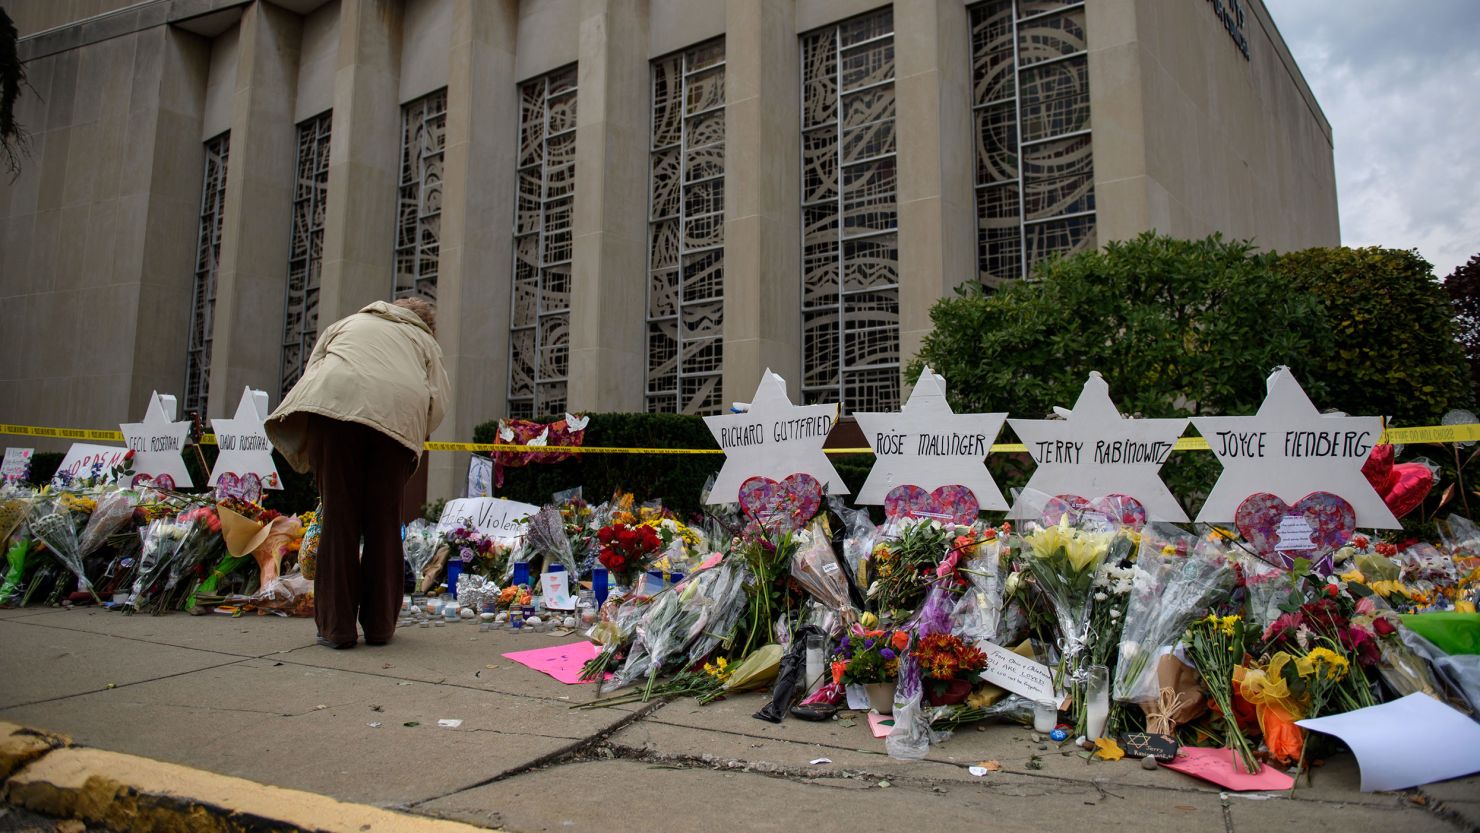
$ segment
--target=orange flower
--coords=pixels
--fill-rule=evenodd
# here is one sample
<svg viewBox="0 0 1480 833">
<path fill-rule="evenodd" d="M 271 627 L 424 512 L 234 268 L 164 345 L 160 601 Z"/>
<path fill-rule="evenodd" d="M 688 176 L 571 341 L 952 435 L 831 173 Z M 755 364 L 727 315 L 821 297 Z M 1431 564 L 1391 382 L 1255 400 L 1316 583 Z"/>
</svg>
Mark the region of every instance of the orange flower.
<svg viewBox="0 0 1480 833">
<path fill-rule="evenodd" d="M 891 637 L 891 641 L 896 651 L 903 651 L 908 647 L 909 641 L 909 636 L 907 632 L 903 631 L 895 631 Z"/>
<path fill-rule="evenodd" d="M 833 683 L 841 686 L 843 676 L 848 663 L 841 661 L 831 662 L 831 672 Z"/>
</svg>

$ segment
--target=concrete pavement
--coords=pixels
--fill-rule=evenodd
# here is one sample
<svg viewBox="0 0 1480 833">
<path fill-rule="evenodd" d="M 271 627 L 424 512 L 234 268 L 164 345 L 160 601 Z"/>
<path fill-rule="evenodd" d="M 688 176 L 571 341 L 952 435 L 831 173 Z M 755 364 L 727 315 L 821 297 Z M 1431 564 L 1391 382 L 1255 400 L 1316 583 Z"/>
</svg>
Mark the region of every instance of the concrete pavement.
<svg viewBox="0 0 1480 833">
<path fill-rule="evenodd" d="M 513 831 L 678 831 L 958 829 L 990 823 L 993 830 L 1050 831 L 1109 824 L 1148 831 L 1436 831 L 1475 830 L 1480 823 L 1480 776 L 1398 793 L 1361 794 L 1355 762 L 1347 755 L 1327 763 L 1294 797 L 1221 795 L 1216 787 L 1167 770 L 1143 771 L 1137 762 L 1092 763 L 1038 747 L 1027 730 L 1013 726 L 967 727 L 920 762 L 896 762 L 868 732 L 866 720 L 772 724 L 751 718 L 763 699 L 754 693 L 700 708 L 691 701 L 574 711 L 568 706 L 591 699 L 591 686 L 567 686 L 501 657 L 502 652 L 572 641 L 573 635 L 481 633 L 471 624 L 403 630 L 389 646 L 336 651 L 315 646 L 312 621 L 271 617 L 130 616 L 93 609 L 30 609 L 0 611 L 0 720 L 67 734 L 75 743 L 363 804 Z M 977 779 L 965 767 L 995 760 L 1002 770 Z M 440 719 L 462 720 L 458 729 L 438 728 Z"/>
</svg>

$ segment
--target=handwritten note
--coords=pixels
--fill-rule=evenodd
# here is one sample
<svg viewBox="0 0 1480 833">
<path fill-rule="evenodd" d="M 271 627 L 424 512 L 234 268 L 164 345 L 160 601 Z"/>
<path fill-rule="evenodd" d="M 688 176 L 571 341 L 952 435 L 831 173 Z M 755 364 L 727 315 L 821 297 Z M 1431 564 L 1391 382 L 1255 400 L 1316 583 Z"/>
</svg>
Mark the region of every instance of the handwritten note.
<svg viewBox="0 0 1480 833">
<path fill-rule="evenodd" d="M 479 533 L 496 539 L 511 540 L 521 537 L 525 531 L 523 520 L 539 511 L 539 507 L 530 504 L 493 498 L 466 498 L 448 501 L 437 526 L 438 530 L 445 533 L 469 522 Z"/>
<path fill-rule="evenodd" d="M 1055 699 L 1051 670 L 1048 666 L 1033 659 L 989 642 L 980 642 L 977 646 L 987 654 L 987 665 L 980 675 L 982 679 L 1009 691 L 1034 700 Z"/>
<path fill-rule="evenodd" d="M 29 467 L 29 462 L 34 450 L 30 448 L 11 447 L 6 449 L 3 462 L 0 466 L 0 481 L 11 483 L 17 482 L 27 475 Z"/>
<path fill-rule="evenodd" d="M 573 610 L 576 605 L 575 598 L 571 595 L 569 585 L 570 574 L 565 570 L 545 572 L 541 577 L 541 583 L 543 594 L 543 604 L 547 609 L 556 610 Z"/>
</svg>

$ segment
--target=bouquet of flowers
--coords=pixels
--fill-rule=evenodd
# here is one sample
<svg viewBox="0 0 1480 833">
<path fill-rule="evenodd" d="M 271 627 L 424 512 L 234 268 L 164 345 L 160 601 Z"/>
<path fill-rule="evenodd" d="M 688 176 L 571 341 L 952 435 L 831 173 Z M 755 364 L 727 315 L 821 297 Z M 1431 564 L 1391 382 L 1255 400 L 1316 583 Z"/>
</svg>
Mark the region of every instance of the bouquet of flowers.
<svg viewBox="0 0 1480 833">
<path fill-rule="evenodd" d="M 1127 582 L 1117 577 L 1111 591 L 1128 590 L 1123 629 L 1119 641 L 1119 659 L 1115 670 L 1113 690 L 1116 701 L 1146 703 L 1156 700 L 1160 690 L 1155 661 L 1177 643 L 1193 619 L 1210 608 L 1232 588 L 1235 577 L 1220 538 L 1200 544 L 1197 539 L 1170 526 L 1150 525 L 1143 534 L 1141 550 L 1134 573 Z"/>
<path fill-rule="evenodd" d="M 633 589 L 655 553 L 662 545 L 661 537 L 652 526 L 639 525 L 635 526 L 620 522 L 614 522 L 598 530 L 597 538 L 602 546 L 598 558 L 601 565 L 611 573 L 616 584 Z"/>
<path fill-rule="evenodd" d="M 1211 614 L 1190 624 L 1183 639 L 1188 657 L 1192 660 L 1201 676 L 1205 687 L 1221 712 L 1225 730 L 1225 745 L 1235 750 L 1237 760 L 1248 773 L 1257 773 L 1261 766 L 1255 757 L 1251 743 L 1240 727 L 1233 706 L 1234 680 L 1235 669 L 1243 659 L 1246 630 L 1243 618 L 1238 615 L 1220 616 Z"/>
<path fill-rule="evenodd" d="M 893 682 L 898 679 L 900 658 L 909 648 L 910 634 L 903 630 L 866 629 L 855 625 L 833 649 L 830 667 L 833 682 L 842 685 L 854 684 L 867 685 Z"/>
<path fill-rule="evenodd" d="M 966 643 L 959 637 L 946 632 L 936 632 L 920 638 L 914 647 L 913 656 L 926 683 L 926 696 L 931 705 L 952 705 L 964 701 L 972 688 L 972 675 L 986 668 L 987 656 L 982 650 Z"/>
<path fill-rule="evenodd" d="M 974 644 L 996 641 L 1003 613 L 1004 597 L 1004 582 L 1002 576 L 1002 560 L 1009 551 L 1005 537 L 1010 531 L 1010 525 L 1001 530 L 988 528 L 977 539 L 974 544 L 961 550 L 963 561 L 957 573 L 966 579 L 967 585 L 951 613 L 951 632 Z M 963 541 L 958 537 L 958 546 Z"/>
<path fill-rule="evenodd" d="M 975 547 L 975 537 L 963 537 L 971 529 L 928 519 L 912 519 L 904 522 L 898 527 L 898 536 L 876 544 L 867 568 L 871 579 L 866 596 L 882 615 L 890 615 L 900 622 L 918 608 L 938 576 L 938 568 L 954 554 L 959 561 L 960 553 Z"/>
<path fill-rule="evenodd" d="M 318 552 L 322 529 L 322 503 L 314 510 L 302 513 L 298 517 L 303 530 L 303 537 L 300 543 L 298 562 L 299 568 L 305 578 L 311 581 L 316 578 Z"/>
<path fill-rule="evenodd" d="M 27 517 L 36 496 L 31 490 L 9 485 L 0 488 L 0 541 L 6 541 Z"/>
<path fill-rule="evenodd" d="M 1039 591 L 1050 603 L 1058 625 L 1058 641 L 1061 657 L 1055 683 L 1061 687 L 1069 680 L 1079 682 L 1081 655 L 1090 639 L 1090 619 L 1095 579 L 1109 552 L 1114 534 L 1072 526 L 1066 512 L 1057 524 L 1033 527 L 1024 537 L 1020 560 Z"/>
<path fill-rule="evenodd" d="M 564 520 L 559 510 L 553 506 L 547 506 L 528 518 L 525 545 L 530 554 L 542 556 L 546 564 L 559 562 L 573 577 L 580 576 L 580 567 L 566 530 Z"/>
<path fill-rule="evenodd" d="M 103 494 L 98 498 L 96 508 L 91 514 L 80 536 L 80 554 L 84 557 L 101 548 L 105 541 L 131 521 L 138 501 L 138 494 L 130 490 L 114 490 Z"/>
<path fill-rule="evenodd" d="M 446 536 L 446 542 L 449 548 L 449 557 L 462 561 L 464 573 L 495 579 L 501 577 L 507 565 L 510 552 L 509 546 L 480 533 L 474 528 L 465 525 L 456 528 Z"/>
<path fill-rule="evenodd" d="M 92 499 L 64 493 L 52 500 L 37 500 L 32 507 L 29 523 L 33 539 L 41 542 L 63 566 L 77 577 L 80 590 L 92 593 L 91 583 L 86 576 L 82 561 L 81 546 L 78 534 L 79 523 L 86 521 L 86 515 L 78 515 L 83 511 L 89 512 L 97 505 Z"/>
<path fill-rule="evenodd" d="M 816 599 L 829 609 L 837 612 L 845 620 L 856 618 L 850 599 L 848 582 L 827 538 L 819 534 L 801 533 L 802 541 L 791 561 L 790 574 L 793 579 Z"/>
<path fill-rule="evenodd" d="M 125 606 L 135 612 L 142 610 L 144 602 L 161 577 L 165 576 L 189 530 L 189 525 L 172 518 L 155 520 L 140 532 L 142 539 L 142 548 L 138 563 L 137 573 L 129 596 Z"/>
<path fill-rule="evenodd" d="M 215 561 L 224 544 L 221 534 L 221 520 L 211 507 L 198 507 L 181 513 L 176 522 L 188 530 L 168 565 L 164 588 L 160 593 L 156 612 L 163 612 L 178 605 L 181 600 L 177 588 L 183 591 L 190 583 L 181 584 L 186 577 L 204 571 L 204 565 Z"/>
</svg>

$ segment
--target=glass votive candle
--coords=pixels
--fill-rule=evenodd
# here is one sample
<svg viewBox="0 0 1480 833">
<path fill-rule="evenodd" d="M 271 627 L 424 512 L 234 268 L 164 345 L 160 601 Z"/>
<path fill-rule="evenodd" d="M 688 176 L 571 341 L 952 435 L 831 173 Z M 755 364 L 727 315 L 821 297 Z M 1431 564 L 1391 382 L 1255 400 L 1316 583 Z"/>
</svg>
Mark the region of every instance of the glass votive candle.
<svg viewBox="0 0 1480 833">
<path fill-rule="evenodd" d="M 1048 733 L 1054 729 L 1058 721 L 1058 710 L 1056 701 L 1048 699 L 1039 699 L 1034 702 L 1034 718 L 1033 722 L 1034 730 L 1041 733 Z"/>
</svg>

